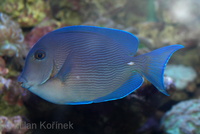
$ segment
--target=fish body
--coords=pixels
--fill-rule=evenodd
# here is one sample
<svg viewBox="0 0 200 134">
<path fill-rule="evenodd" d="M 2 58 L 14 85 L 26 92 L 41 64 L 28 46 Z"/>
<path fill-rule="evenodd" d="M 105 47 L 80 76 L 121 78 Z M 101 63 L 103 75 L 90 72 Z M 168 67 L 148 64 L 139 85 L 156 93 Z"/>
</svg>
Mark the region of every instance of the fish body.
<svg viewBox="0 0 200 134">
<path fill-rule="evenodd" d="M 33 47 L 28 54 L 25 62 L 25 66 L 22 73 L 19 77 L 19 82 L 21 82 L 23 87 L 26 88 L 35 94 L 48 101 L 58 104 L 84 104 L 95 103 L 119 99 L 124 97 L 131 93 L 142 85 L 144 76 L 158 88 L 158 90 L 167 95 L 164 85 L 163 74 L 166 64 L 172 54 L 177 50 L 184 47 L 181 45 L 172 45 L 158 49 L 146 54 L 134 57 L 137 51 L 139 42 L 136 36 L 130 33 L 120 30 L 90 26 L 72 26 L 68 27 L 64 27 L 49 33 L 41 38 Z"/>
</svg>

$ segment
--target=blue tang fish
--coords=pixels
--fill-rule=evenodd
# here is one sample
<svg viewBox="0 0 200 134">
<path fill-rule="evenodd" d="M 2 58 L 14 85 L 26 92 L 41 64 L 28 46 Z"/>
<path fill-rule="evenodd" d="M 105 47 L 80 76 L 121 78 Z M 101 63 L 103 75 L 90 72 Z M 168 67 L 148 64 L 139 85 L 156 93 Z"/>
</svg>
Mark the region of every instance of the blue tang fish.
<svg viewBox="0 0 200 134">
<path fill-rule="evenodd" d="M 181 45 L 172 45 L 160 48 L 148 53 L 134 57 L 137 51 L 139 42 L 137 37 L 130 33 L 125 31 L 107 28 L 91 26 L 70 26 L 68 27 L 60 28 L 45 35 L 35 44 L 28 54 L 24 66 L 23 71 L 17 80 L 22 84 L 22 87 L 26 88 L 35 94 L 48 101 L 57 104 L 71 104 L 75 105 L 82 104 L 96 103 L 119 99 L 128 95 L 141 86 L 143 82 L 143 76 L 155 86 L 158 90 L 168 96 L 164 86 L 164 70 L 167 63 L 172 54 L 179 49 L 184 47 Z"/>
</svg>

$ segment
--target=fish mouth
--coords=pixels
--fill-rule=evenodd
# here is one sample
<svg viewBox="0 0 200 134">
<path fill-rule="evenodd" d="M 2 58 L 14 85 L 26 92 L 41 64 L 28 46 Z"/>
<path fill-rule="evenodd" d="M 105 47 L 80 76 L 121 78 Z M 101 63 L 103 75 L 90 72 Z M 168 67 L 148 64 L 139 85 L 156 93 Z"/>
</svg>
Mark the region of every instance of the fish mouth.
<svg viewBox="0 0 200 134">
<path fill-rule="evenodd" d="M 28 82 L 26 78 L 19 76 L 18 79 L 19 84 L 20 82 L 21 87 L 28 89 L 32 87 L 32 85 L 28 84 Z"/>
<path fill-rule="evenodd" d="M 28 89 L 30 89 L 32 86 L 26 83 L 24 83 L 20 82 L 21 86 L 22 87 Z"/>
</svg>

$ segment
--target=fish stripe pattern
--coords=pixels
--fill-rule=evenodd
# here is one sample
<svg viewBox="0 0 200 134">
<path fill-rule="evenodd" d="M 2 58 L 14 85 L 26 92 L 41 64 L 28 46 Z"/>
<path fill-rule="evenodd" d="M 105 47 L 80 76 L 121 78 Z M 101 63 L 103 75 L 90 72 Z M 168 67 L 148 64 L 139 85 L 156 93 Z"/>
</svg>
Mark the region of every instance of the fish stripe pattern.
<svg viewBox="0 0 200 134">
<path fill-rule="evenodd" d="M 127 58 L 129 57 L 126 51 L 123 51 L 122 47 L 118 43 L 113 40 L 102 35 L 98 35 L 89 33 L 80 33 L 73 32 L 65 34 L 65 35 L 71 38 L 62 39 L 63 46 L 69 46 L 65 44 L 73 44 L 70 49 L 73 56 L 73 60 L 71 72 L 65 77 L 69 77 L 68 78 L 65 83 L 68 87 L 69 90 L 73 90 L 74 94 L 80 94 L 84 98 L 94 98 L 98 95 L 99 96 L 103 96 L 112 92 L 117 89 L 117 88 L 128 80 L 127 76 L 122 74 L 127 74 L 127 70 L 130 72 L 127 66 Z M 129 77 L 132 73 L 128 73 Z M 70 63 L 64 62 L 68 65 Z M 113 53 L 117 53 L 114 56 Z M 106 45 L 109 44 L 109 48 L 108 45 Z"/>
<path fill-rule="evenodd" d="M 137 51 L 139 43 L 138 38 L 132 34 L 125 31 L 115 29 L 90 26 L 69 26 L 51 32 L 42 37 L 33 47 L 30 51 L 26 59 L 23 71 L 17 80 L 22 83 L 22 87 L 26 88 L 35 94 L 48 101 L 57 104 L 64 104 L 79 105 L 84 104 L 97 103 L 119 99 L 124 97 L 136 90 L 143 84 L 143 76 L 154 85 L 158 90 L 168 96 L 168 94 L 164 86 L 164 70 L 169 59 L 174 52 L 184 47 L 181 45 L 174 45 L 163 47 L 142 55 L 134 56 Z"/>
</svg>

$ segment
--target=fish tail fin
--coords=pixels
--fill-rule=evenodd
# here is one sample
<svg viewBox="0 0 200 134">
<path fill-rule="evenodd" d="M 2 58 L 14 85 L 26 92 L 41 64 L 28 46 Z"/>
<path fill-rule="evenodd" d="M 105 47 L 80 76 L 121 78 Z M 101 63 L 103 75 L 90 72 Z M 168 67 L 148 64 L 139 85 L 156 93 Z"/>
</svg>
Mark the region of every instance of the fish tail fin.
<svg viewBox="0 0 200 134">
<path fill-rule="evenodd" d="M 172 45 L 164 47 L 163 47 L 150 52 L 145 54 L 134 57 L 134 59 L 132 63 L 133 66 L 134 64 L 134 70 L 140 73 L 144 76 L 145 76 L 147 80 L 151 82 L 159 91 L 168 96 L 170 96 L 169 95 L 166 90 L 164 84 L 164 70 L 166 66 L 168 61 L 174 52 L 184 47 L 185 46 L 179 45 Z"/>
</svg>

